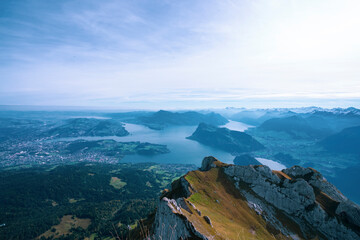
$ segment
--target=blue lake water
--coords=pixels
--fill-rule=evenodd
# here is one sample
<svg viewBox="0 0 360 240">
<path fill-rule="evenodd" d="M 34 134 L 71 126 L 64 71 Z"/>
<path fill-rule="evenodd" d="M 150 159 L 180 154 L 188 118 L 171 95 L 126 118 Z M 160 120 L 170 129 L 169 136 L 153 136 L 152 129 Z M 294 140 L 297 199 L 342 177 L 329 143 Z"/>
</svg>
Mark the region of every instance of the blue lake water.
<svg viewBox="0 0 360 240">
<path fill-rule="evenodd" d="M 132 163 L 143 162 L 171 163 L 193 164 L 200 166 L 203 158 L 207 156 L 213 156 L 226 163 L 233 163 L 234 156 L 224 151 L 211 147 L 202 144 L 185 138 L 189 136 L 196 130 L 197 126 L 179 126 L 169 127 L 162 130 L 153 130 L 141 125 L 125 123 L 126 130 L 131 134 L 123 137 L 110 136 L 108 137 L 91 137 L 67 138 L 57 139 L 60 140 L 71 141 L 79 139 L 91 140 L 112 139 L 119 142 L 127 142 L 134 141 L 147 142 L 166 145 L 170 151 L 170 153 L 151 156 L 137 155 L 127 155 L 120 161 L 125 162 L 134 162 Z M 239 122 L 231 121 L 223 126 L 235 131 L 244 131 L 252 126 Z M 270 163 L 275 162 L 269 159 L 266 165 L 274 165 Z"/>
<path fill-rule="evenodd" d="M 256 157 L 255 159 L 261 163 L 262 164 L 267 166 L 272 170 L 279 170 L 279 171 L 286 168 L 286 166 L 282 164 L 272 160 L 263 158 Z"/>
<path fill-rule="evenodd" d="M 222 126 L 219 127 L 225 127 L 231 130 L 239 131 L 243 132 L 249 128 L 253 127 L 255 127 L 241 122 L 240 122 L 229 120 L 230 121 L 226 124 Z"/>
<path fill-rule="evenodd" d="M 206 156 L 213 156 L 226 163 L 233 163 L 234 156 L 224 151 L 204 145 L 193 140 L 185 139 L 189 136 L 196 130 L 197 126 L 182 126 L 170 127 L 163 130 L 152 130 L 139 125 L 130 124 L 126 124 L 125 127 L 131 134 L 130 136 L 122 137 L 120 141 L 136 141 L 156 143 L 166 145 L 170 151 L 170 153 L 161 155 L 152 156 L 130 155 L 126 156 L 122 161 L 137 162 L 153 161 L 159 163 L 186 163 L 200 165 L 202 160 Z M 237 124 L 232 124 L 234 129 L 243 131 L 247 129 L 247 125 L 241 123 Z"/>
</svg>

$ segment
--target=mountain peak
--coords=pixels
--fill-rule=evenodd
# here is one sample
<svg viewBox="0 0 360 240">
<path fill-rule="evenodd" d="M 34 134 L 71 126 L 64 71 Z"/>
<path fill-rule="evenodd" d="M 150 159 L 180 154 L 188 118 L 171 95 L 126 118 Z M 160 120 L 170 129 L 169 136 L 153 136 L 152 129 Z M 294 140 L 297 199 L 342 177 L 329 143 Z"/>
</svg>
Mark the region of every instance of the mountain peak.
<svg viewBox="0 0 360 240">
<path fill-rule="evenodd" d="M 161 199 L 152 226 L 152 236 L 156 239 L 245 239 L 253 238 L 260 239 L 360 239 L 360 207 L 349 200 L 344 196 L 318 172 L 314 169 L 297 166 L 280 171 L 272 171 L 266 166 L 259 165 L 253 166 L 240 166 L 224 164 L 212 156 L 204 158 L 200 170 L 190 172 L 172 183 L 172 189 L 164 194 Z"/>
</svg>

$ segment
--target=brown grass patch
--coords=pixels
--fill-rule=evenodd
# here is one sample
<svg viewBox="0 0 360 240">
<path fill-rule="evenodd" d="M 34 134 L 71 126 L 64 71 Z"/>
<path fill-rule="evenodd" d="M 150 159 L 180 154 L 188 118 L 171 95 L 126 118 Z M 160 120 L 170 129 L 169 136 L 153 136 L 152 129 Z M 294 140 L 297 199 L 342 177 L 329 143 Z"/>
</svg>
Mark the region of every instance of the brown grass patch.
<svg viewBox="0 0 360 240">
<path fill-rule="evenodd" d="M 85 229 L 89 228 L 88 227 L 91 223 L 91 219 L 86 218 L 86 219 L 77 218 L 72 215 L 66 215 L 62 217 L 61 222 L 57 225 L 52 226 L 49 230 L 39 236 L 38 239 L 42 237 L 43 236 L 46 238 L 52 237 L 54 238 L 58 238 L 62 236 L 66 235 L 70 233 L 70 229 L 79 227 Z M 56 230 L 54 232 L 53 228 L 54 229 Z"/>
<path fill-rule="evenodd" d="M 206 172 L 196 171 L 188 173 L 185 177 L 194 189 L 193 193 L 188 199 L 200 211 L 202 216 L 199 216 L 194 209 L 193 214 L 186 211 L 182 211 L 193 224 L 198 231 L 207 236 L 213 236 L 217 239 L 284 239 L 284 236 L 280 234 L 274 237 L 273 231 L 269 231 L 266 223 L 261 216 L 257 215 L 248 205 L 246 201 L 232 183 L 223 172 L 221 168 L 213 168 Z M 208 216 L 213 226 L 212 228 L 204 219 L 203 216 Z M 189 208 L 193 210 L 192 206 L 188 204 Z"/>
<path fill-rule="evenodd" d="M 85 200 L 84 198 L 77 199 L 73 198 L 71 198 L 67 201 L 70 203 L 74 203 Z"/>
<path fill-rule="evenodd" d="M 127 184 L 127 183 L 122 181 L 120 178 L 116 177 L 111 177 L 110 182 L 109 184 L 115 188 L 118 189 L 120 189 L 126 186 Z"/>
<path fill-rule="evenodd" d="M 285 179 L 289 179 L 289 180 L 293 179 L 286 174 L 281 171 L 273 170 L 272 172 L 276 175 L 282 180 Z"/>
<path fill-rule="evenodd" d="M 339 204 L 339 202 L 334 200 L 329 196 L 325 193 L 316 188 L 314 188 L 315 195 L 316 199 L 316 202 L 320 205 L 322 209 L 326 211 L 330 216 L 336 216 L 336 210 Z"/>
</svg>

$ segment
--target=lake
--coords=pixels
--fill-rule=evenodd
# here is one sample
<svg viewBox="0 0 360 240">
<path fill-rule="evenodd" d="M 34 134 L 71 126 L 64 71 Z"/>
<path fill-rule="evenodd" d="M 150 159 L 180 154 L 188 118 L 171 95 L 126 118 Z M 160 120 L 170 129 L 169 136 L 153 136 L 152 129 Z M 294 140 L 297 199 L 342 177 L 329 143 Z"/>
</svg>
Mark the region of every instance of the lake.
<svg viewBox="0 0 360 240">
<path fill-rule="evenodd" d="M 267 166 L 272 170 L 277 170 L 279 171 L 286 168 L 286 166 L 282 164 L 272 160 L 263 158 L 256 157 L 255 159 L 261 163 L 262 164 Z"/>
<path fill-rule="evenodd" d="M 153 130 L 141 125 L 125 123 L 125 128 L 131 134 L 123 137 L 110 136 L 108 137 L 90 137 L 68 138 L 57 139 L 63 141 L 72 141 L 80 139 L 91 140 L 112 139 L 119 142 L 125 142 L 136 141 L 167 145 L 170 153 L 151 156 L 139 155 L 127 155 L 120 161 L 125 162 L 130 162 L 134 163 L 143 162 L 169 163 L 193 164 L 200 166 L 203 158 L 207 156 L 213 156 L 225 163 L 233 164 L 234 156 L 222 150 L 207 146 L 192 140 L 186 139 L 189 136 L 196 130 L 197 126 L 180 126 L 168 127 L 162 130 Z M 240 122 L 228 121 L 230 122 L 220 127 L 226 127 L 232 130 L 240 131 L 244 131 L 252 126 Z M 276 162 L 267 159 L 267 161 L 261 164 L 267 165 L 271 168 L 276 165 Z"/>
</svg>

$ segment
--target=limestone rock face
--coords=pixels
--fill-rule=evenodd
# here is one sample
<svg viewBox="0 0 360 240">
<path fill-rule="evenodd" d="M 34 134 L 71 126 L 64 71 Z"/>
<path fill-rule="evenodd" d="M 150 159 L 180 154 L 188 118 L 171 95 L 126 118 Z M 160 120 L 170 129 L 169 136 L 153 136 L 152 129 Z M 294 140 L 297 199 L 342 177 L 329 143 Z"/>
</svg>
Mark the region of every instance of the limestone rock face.
<svg viewBox="0 0 360 240">
<path fill-rule="evenodd" d="M 326 181 L 326 180 L 320 173 L 315 170 L 311 168 L 305 168 L 298 166 L 293 166 L 293 167 L 286 169 L 283 170 L 283 172 L 291 177 L 291 178 L 296 179 L 304 179 L 314 188 L 316 188 L 330 196 L 333 199 L 337 201 L 344 201 L 348 199 L 336 189 L 333 185 Z"/>
<path fill-rule="evenodd" d="M 187 221 L 183 214 L 182 206 L 187 206 L 185 205 L 179 204 L 180 201 L 184 201 L 183 198 L 179 198 L 177 201 L 173 199 L 169 199 L 165 197 L 160 200 L 156 214 L 155 218 L 154 227 L 154 233 L 155 239 L 202 239 L 206 240 L 209 239 L 199 233 L 194 227 L 190 221 Z"/>
<path fill-rule="evenodd" d="M 202 164 L 200 170 L 203 171 L 207 171 L 214 167 L 215 167 L 217 166 L 213 163 L 216 161 L 218 161 L 217 159 L 211 156 L 207 157 L 205 157 L 202 162 Z"/>
<path fill-rule="evenodd" d="M 226 239 L 227 235 L 220 234 L 224 229 L 223 224 L 221 229 L 217 228 L 225 220 L 231 224 L 236 221 L 233 214 L 236 209 L 230 209 L 234 206 L 243 208 L 238 217 L 243 218 L 244 214 L 251 214 L 251 219 L 239 221 L 244 225 L 236 225 L 234 229 L 244 229 L 245 225 L 250 227 L 249 232 L 255 236 L 261 225 L 254 227 L 257 223 L 261 224 L 265 221 L 266 226 L 263 231 L 267 231 L 272 239 L 350 239 L 355 240 L 360 239 L 360 207 L 346 198 L 316 170 L 297 166 L 279 171 L 272 171 L 266 166 L 259 165 L 255 166 L 249 166 L 227 165 L 220 162 L 214 157 L 205 157 L 200 170 L 188 173 L 189 178 L 183 177 L 173 183 L 171 191 L 164 194 L 159 202 L 152 230 L 153 235 L 148 239 Z M 210 213 L 218 208 L 223 210 L 214 214 Z M 231 194 L 224 198 L 220 195 L 211 194 L 224 194 Z M 217 186 L 216 191 L 208 186 Z M 219 221 L 221 215 L 225 216 L 223 220 Z M 253 221 L 248 226 L 245 221 Z M 245 201 L 245 206 L 241 205 L 241 201 Z M 201 203 L 201 198 L 208 199 Z M 208 196 L 214 196 L 209 201 Z M 219 189 L 219 182 L 223 182 Z M 228 206 L 226 201 L 232 202 Z M 234 187 L 229 188 L 229 184 Z M 208 205 L 213 207 L 207 208 Z"/>
<path fill-rule="evenodd" d="M 266 166 L 231 166 L 224 167 L 224 172 L 233 180 L 241 193 L 258 209 L 262 209 L 262 214 L 266 215 L 264 217 L 281 231 L 286 232 L 285 227 L 277 223 L 276 218 L 276 213 L 279 209 L 292 221 L 300 227 L 303 233 L 305 239 L 311 238 L 317 235 L 324 236 L 324 239 L 360 239 L 359 235 L 360 231 L 360 210 L 359 206 L 351 202 L 344 196 L 318 172 L 310 168 L 304 168 L 297 166 L 282 171 L 277 173 L 272 171 Z M 245 183 L 247 188 L 242 187 Z"/>
<path fill-rule="evenodd" d="M 283 182 L 266 166 L 257 166 L 253 168 L 249 166 L 230 166 L 225 169 L 225 173 L 231 177 L 237 182 L 241 181 L 249 184 L 251 189 L 257 195 L 273 205 L 289 214 L 293 214 L 303 210 L 315 202 L 315 195 L 312 188 L 305 180 L 301 179 L 297 181 L 291 181 L 286 178 Z"/>
</svg>

